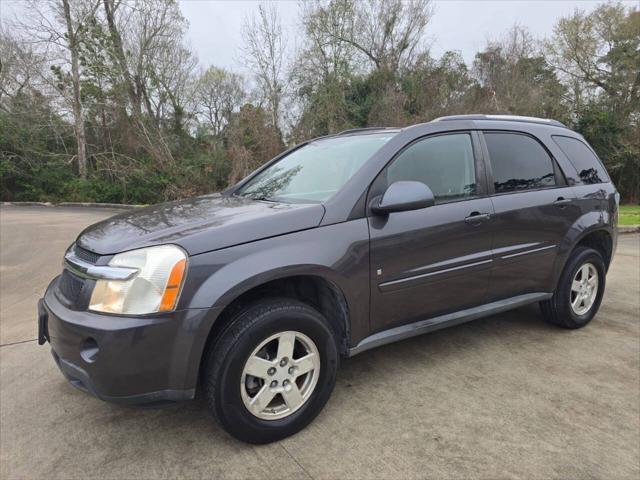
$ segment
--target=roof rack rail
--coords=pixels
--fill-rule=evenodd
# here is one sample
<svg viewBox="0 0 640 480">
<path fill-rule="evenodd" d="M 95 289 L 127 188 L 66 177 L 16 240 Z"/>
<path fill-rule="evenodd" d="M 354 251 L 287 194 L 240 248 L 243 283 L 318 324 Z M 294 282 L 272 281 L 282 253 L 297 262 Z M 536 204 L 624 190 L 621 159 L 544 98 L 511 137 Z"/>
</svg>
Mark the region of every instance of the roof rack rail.
<svg viewBox="0 0 640 480">
<path fill-rule="evenodd" d="M 395 127 L 365 127 L 361 128 L 358 128 L 348 129 L 340 132 L 335 135 L 342 135 L 360 132 L 373 131 L 395 130 L 399 130 L 399 128 Z"/>
<path fill-rule="evenodd" d="M 556 120 L 536 117 L 512 115 L 482 114 L 467 114 L 465 115 L 455 115 L 439 117 L 431 121 L 434 122 L 442 121 L 465 120 L 483 120 L 506 121 L 511 121 L 529 123 L 534 123 L 550 125 L 568 128 L 566 125 Z"/>
</svg>

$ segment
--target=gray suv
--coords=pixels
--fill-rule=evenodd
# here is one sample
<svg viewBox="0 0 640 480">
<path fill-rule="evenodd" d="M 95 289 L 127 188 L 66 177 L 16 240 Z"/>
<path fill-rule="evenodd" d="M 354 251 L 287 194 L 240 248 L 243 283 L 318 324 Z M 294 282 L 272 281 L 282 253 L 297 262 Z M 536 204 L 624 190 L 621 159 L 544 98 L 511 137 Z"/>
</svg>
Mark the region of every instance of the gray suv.
<svg viewBox="0 0 640 480">
<path fill-rule="evenodd" d="M 582 328 L 595 316 L 603 296 L 606 274 L 615 250 L 619 196 L 597 156 L 582 137 L 557 121 L 524 117 L 469 115 L 442 118 L 412 127 L 360 129 L 311 140 L 285 152 L 225 192 L 153 206 L 118 215 L 85 229 L 65 254 L 63 273 L 52 281 L 39 305 L 39 343 L 49 342 L 57 365 L 72 385 L 103 400 L 131 404 L 160 404 L 192 399 L 199 389 L 222 426 L 238 439 L 254 443 L 272 442 L 301 430 L 320 412 L 333 390 L 339 360 L 378 346 L 536 302 L 546 320 L 564 328 Z"/>
</svg>

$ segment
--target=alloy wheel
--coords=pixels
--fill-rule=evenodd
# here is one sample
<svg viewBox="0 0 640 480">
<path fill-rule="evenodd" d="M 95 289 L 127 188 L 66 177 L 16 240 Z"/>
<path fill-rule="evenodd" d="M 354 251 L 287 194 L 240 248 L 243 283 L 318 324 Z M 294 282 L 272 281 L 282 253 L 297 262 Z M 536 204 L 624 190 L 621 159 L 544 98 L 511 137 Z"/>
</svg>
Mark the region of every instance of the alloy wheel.
<svg viewBox="0 0 640 480">
<path fill-rule="evenodd" d="M 586 314 L 594 304 L 598 293 L 598 285 L 599 283 L 598 272 L 595 266 L 590 263 L 584 263 L 575 274 L 572 283 L 570 293 L 570 302 L 572 310 L 575 314 L 580 316 Z"/>
<path fill-rule="evenodd" d="M 284 418 L 292 414 L 304 405 L 312 394 L 317 384 L 320 368 L 320 354 L 314 342 L 307 336 L 299 332 L 285 331 L 271 336 L 259 344 L 246 361 L 241 378 L 241 394 L 245 407 L 255 416 L 264 420 L 274 420 Z"/>
</svg>

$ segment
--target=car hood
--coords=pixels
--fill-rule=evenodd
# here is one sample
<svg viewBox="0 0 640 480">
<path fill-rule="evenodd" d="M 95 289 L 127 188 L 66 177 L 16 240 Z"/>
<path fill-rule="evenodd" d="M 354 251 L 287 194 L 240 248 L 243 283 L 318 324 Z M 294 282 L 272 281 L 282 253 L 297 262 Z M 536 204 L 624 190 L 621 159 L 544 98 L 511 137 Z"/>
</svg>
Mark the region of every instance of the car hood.
<svg viewBox="0 0 640 480">
<path fill-rule="evenodd" d="M 180 201 L 171 202 L 133 210 L 120 214 L 88 227 L 78 236 L 77 243 L 81 247 L 101 255 L 113 254 L 128 250 L 160 244 L 171 243 L 179 245 L 192 255 L 292 232 L 312 228 L 319 224 L 324 214 L 324 207 L 319 204 L 288 204 L 257 201 L 248 199 L 212 194 Z"/>
</svg>

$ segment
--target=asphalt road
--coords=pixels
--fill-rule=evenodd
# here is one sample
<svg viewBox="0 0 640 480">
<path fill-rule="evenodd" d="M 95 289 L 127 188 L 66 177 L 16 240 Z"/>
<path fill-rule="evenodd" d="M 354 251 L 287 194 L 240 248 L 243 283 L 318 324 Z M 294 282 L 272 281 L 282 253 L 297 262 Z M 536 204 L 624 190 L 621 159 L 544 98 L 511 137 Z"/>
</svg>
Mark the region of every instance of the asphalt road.
<svg viewBox="0 0 640 480">
<path fill-rule="evenodd" d="M 598 316 L 587 328 L 571 332 L 543 324 L 536 307 L 527 307 L 367 352 L 342 363 L 334 393 L 325 410 L 306 430 L 282 442 L 264 446 L 248 446 L 229 437 L 213 421 L 202 400 L 167 409 L 147 410 L 119 407 L 96 400 L 68 385 L 57 369 L 47 347 L 36 345 L 36 302 L 50 280 L 60 271 L 62 253 L 82 228 L 113 213 L 105 210 L 0 206 L 0 478 L 248 478 L 429 478 L 640 478 L 640 238 L 637 234 L 622 236 L 608 279 L 607 293 Z"/>
</svg>

